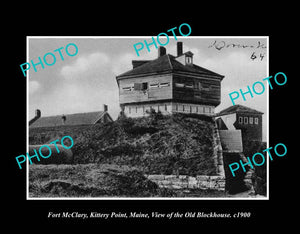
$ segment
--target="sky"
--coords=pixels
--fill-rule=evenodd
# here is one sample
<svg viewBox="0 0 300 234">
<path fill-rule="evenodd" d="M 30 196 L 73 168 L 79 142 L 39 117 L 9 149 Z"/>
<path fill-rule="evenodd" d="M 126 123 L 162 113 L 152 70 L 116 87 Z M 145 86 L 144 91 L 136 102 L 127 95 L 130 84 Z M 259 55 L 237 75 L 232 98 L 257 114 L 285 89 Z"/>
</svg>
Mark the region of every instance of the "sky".
<svg viewBox="0 0 300 234">
<path fill-rule="evenodd" d="M 40 109 L 42 116 L 47 116 L 97 111 L 102 110 L 103 104 L 108 105 L 108 112 L 115 120 L 120 112 L 116 76 L 133 68 L 132 67 L 131 60 L 157 59 L 157 50 L 154 45 L 150 46 L 150 52 L 147 51 L 146 46 L 140 52 L 140 57 L 136 54 L 133 45 L 144 40 L 151 42 L 151 37 L 27 37 L 27 62 L 31 60 L 35 63 L 39 61 L 38 56 L 42 59 L 46 53 L 53 53 L 56 58 L 55 64 L 51 55 L 46 57 L 47 62 L 53 66 L 44 65 L 44 70 L 41 65 L 36 65 L 37 72 L 31 67 L 27 76 L 28 98 L 28 119 L 34 118 L 36 108 Z M 268 76 L 268 46 L 266 37 L 195 37 L 191 36 L 185 37 L 177 36 L 177 40 L 183 42 L 183 52 L 191 51 L 194 55 L 193 63 L 200 66 L 225 76 L 221 84 L 221 103 L 216 109 L 216 113 L 232 105 L 229 95 L 230 92 L 242 90 L 247 91 L 247 84 L 252 88 L 253 83 L 260 81 L 264 83 L 266 90 L 262 95 L 254 95 L 252 99 L 248 93 L 245 101 L 241 97 L 234 102 L 263 112 L 263 140 L 266 140 L 266 133 L 268 113 L 268 86 L 267 81 L 261 81 Z M 169 36 L 169 42 L 165 47 L 168 54 L 176 55 L 176 38 Z M 68 56 L 64 48 L 70 43 L 74 43 L 78 49 L 78 53 L 74 56 Z M 69 54 L 75 54 L 74 46 L 69 46 Z M 58 52 L 53 51 L 62 47 L 61 52 L 64 59 L 63 61 Z M 166 42 L 166 38 L 160 37 L 161 44 Z M 258 84 L 255 91 L 260 92 L 261 88 Z"/>
</svg>

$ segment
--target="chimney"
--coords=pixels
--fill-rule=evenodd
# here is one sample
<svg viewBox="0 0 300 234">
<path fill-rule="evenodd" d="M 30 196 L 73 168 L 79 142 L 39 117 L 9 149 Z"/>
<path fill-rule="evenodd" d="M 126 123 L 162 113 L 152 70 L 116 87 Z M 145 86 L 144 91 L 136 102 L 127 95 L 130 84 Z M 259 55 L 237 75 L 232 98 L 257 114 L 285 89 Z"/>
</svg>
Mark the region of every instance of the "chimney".
<svg viewBox="0 0 300 234">
<path fill-rule="evenodd" d="M 183 43 L 181 42 L 177 42 L 177 57 L 181 56 L 183 53 Z"/>
<path fill-rule="evenodd" d="M 108 111 L 108 105 L 104 104 L 103 105 L 103 111 L 106 112 Z"/>
<path fill-rule="evenodd" d="M 166 54 L 166 48 L 162 46 L 161 45 L 158 49 L 158 57 L 160 57 Z"/>
<path fill-rule="evenodd" d="M 35 117 L 29 121 L 29 126 L 32 124 L 41 117 L 41 111 L 38 109 L 36 109 L 35 112 Z"/>
<path fill-rule="evenodd" d="M 38 109 L 36 109 L 35 112 L 35 118 L 37 119 L 41 117 L 41 111 Z"/>
</svg>

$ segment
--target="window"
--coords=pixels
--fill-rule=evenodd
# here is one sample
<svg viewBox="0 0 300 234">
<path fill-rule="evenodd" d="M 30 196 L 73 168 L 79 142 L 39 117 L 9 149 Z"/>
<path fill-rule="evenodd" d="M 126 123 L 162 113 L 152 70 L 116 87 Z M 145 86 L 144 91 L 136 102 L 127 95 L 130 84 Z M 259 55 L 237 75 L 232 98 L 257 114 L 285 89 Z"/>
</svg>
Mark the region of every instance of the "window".
<svg viewBox="0 0 300 234">
<path fill-rule="evenodd" d="M 165 104 L 165 111 L 167 111 L 167 104 Z"/>
<path fill-rule="evenodd" d="M 129 114 L 131 114 L 131 107 L 129 107 Z"/>
<path fill-rule="evenodd" d="M 244 124 L 248 124 L 248 117 L 244 117 Z"/>
<path fill-rule="evenodd" d="M 184 87 L 189 88 L 194 88 L 194 87 L 193 83 L 188 83 L 184 85 L 186 86 Z"/>
<path fill-rule="evenodd" d="M 190 106 L 190 113 L 192 113 L 192 106 Z"/>
<path fill-rule="evenodd" d="M 239 124 L 243 124 L 243 117 L 239 117 Z"/>
<path fill-rule="evenodd" d="M 175 87 L 183 88 L 184 87 L 184 83 L 175 83 Z"/>
<path fill-rule="evenodd" d="M 123 90 L 126 91 L 131 91 L 131 87 L 123 87 Z"/>
<path fill-rule="evenodd" d="M 253 124 L 253 117 L 249 117 L 249 124 Z"/>
<path fill-rule="evenodd" d="M 146 82 L 144 83 L 142 83 L 142 90 L 147 90 L 148 88 L 148 83 Z"/>
<path fill-rule="evenodd" d="M 137 105 L 135 109 L 136 113 L 137 113 L 138 106 L 137 108 Z"/>
<path fill-rule="evenodd" d="M 160 83 L 160 87 L 166 87 L 170 85 L 170 83 L 168 82 L 163 82 L 165 83 Z"/>
<path fill-rule="evenodd" d="M 258 124 L 258 118 L 256 116 L 255 118 L 254 121 L 255 119 L 255 124 Z"/>
<path fill-rule="evenodd" d="M 210 91 L 210 85 L 204 84 L 201 85 L 201 90 L 204 91 Z"/>
<path fill-rule="evenodd" d="M 146 82 L 142 83 L 134 83 L 134 90 L 147 90 L 148 88 L 148 83 Z"/>
<path fill-rule="evenodd" d="M 191 64 L 192 62 L 192 57 L 186 57 L 186 64 Z"/>
<path fill-rule="evenodd" d="M 202 88 L 201 83 L 201 82 L 198 82 L 198 89 L 201 90 L 201 86 Z"/>
<path fill-rule="evenodd" d="M 159 83 L 152 83 L 154 84 L 150 84 L 149 87 L 152 88 L 158 88 L 159 87 Z"/>
</svg>

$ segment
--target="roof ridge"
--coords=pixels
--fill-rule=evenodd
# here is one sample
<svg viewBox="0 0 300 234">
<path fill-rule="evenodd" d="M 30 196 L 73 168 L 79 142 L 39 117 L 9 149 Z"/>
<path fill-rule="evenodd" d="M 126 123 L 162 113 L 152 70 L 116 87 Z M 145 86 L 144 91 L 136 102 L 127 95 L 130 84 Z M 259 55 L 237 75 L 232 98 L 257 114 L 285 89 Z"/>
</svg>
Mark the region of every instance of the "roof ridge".
<svg viewBox="0 0 300 234">
<path fill-rule="evenodd" d="M 67 125 L 77 125 L 94 124 L 104 117 L 103 116 L 107 115 L 109 119 L 112 119 L 109 115 L 107 111 L 101 110 L 99 111 L 85 112 L 69 114 L 64 114 L 52 116 L 44 116 L 38 119 L 29 126 L 32 127 L 47 127 L 56 126 Z M 64 122 L 62 122 L 62 116 L 65 116 L 66 118 Z"/>
<path fill-rule="evenodd" d="M 59 114 L 46 116 L 42 116 L 38 119 L 44 118 L 55 117 L 60 117 L 64 115 L 65 116 L 75 115 L 86 114 L 97 113 L 97 112 L 101 113 L 105 111 L 102 110 L 97 111 L 83 112 L 74 113 L 66 114 L 62 113 L 64 114 Z"/>
<path fill-rule="evenodd" d="M 170 54 L 167 54 L 168 61 L 171 68 L 172 71 L 173 69 L 173 68 L 172 64 L 170 60 Z M 172 56 L 172 55 L 171 54 L 171 56 Z"/>
<path fill-rule="evenodd" d="M 105 115 L 106 111 L 103 111 L 97 115 L 95 120 L 94 121 L 94 125 L 99 119 L 103 118 L 101 117 Z"/>
<path fill-rule="evenodd" d="M 141 76 L 141 75 L 154 73 L 156 74 L 160 72 L 167 72 L 179 71 L 191 73 L 201 75 L 208 75 L 213 77 L 211 78 L 219 78 L 221 81 L 224 77 L 224 76 L 210 70 L 194 64 L 192 66 L 188 65 L 185 65 L 178 61 L 177 61 L 175 56 L 170 54 L 165 54 L 157 58 L 144 63 L 141 65 L 131 69 L 116 76 L 117 81 L 121 79 L 130 77 L 131 76 Z"/>
<path fill-rule="evenodd" d="M 226 114 L 237 112 L 250 112 L 259 114 L 263 114 L 263 112 L 257 110 L 240 104 L 235 104 L 237 105 L 230 106 L 220 111 L 217 115 L 221 115 Z"/>
</svg>

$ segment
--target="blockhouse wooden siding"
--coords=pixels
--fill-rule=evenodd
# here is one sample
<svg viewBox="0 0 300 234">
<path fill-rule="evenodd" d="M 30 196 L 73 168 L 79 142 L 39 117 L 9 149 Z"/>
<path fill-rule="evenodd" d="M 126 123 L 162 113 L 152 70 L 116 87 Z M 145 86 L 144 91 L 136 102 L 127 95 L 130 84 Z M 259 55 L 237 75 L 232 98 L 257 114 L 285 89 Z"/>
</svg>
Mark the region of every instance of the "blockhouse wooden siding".
<svg viewBox="0 0 300 234">
<path fill-rule="evenodd" d="M 140 77 L 127 79 L 119 80 L 119 92 L 120 104 L 130 103 L 143 102 L 156 101 L 163 100 L 172 99 L 172 78 L 171 74 L 167 74 L 169 75 L 150 76 Z M 135 82 L 136 83 L 144 83 L 147 82 L 148 84 L 148 88 L 145 92 L 140 90 L 135 90 L 127 91 L 122 88 L 129 87 L 133 87 Z M 169 83 L 169 86 L 161 87 L 150 88 L 149 84 L 154 84 L 157 83 Z"/>
<path fill-rule="evenodd" d="M 220 104 L 221 92 L 221 83 L 220 81 L 207 78 L 203 78 L 199 77 L 199 78 L 184 77 L 180 75 L 173 75 L 173 88 L 174 86 L 173 99 L 176 101 L 184 101 L 192 103 L 213 105 L 216 106 Z M 177 87 L 176 84 L 177 83 L 193 84 L 193 88 L 186 88 Z M 198 87 L 200 82 L 201 88 Z"/>
<path fill-rule="evenodd" d="M 124 79 L 119 81 L 119 92 L 120 104 L 157 101 L 172 100 L 179 102 L 185 102 L 199 104 L 206 104 L 215 106 L 220 104 L 221 88 L 221 84 L 220 80 L 213 79 L 204 77 L 189 77 L 185 75 L 175 74 L 166 74 L 164 75 L 158 75 L 139 77 Z M 133 90 L 134 83 L 145 83 L 146 81 L 148 84 L 148 89 L 144 91 L 140 90 Z M 156 84 L 159 83 L 169 83 L 169 86 L 161 87 L 150 87 L 151 84 Z M 188 85 L 192 85 L 192 88 L 184 87 L 177 87 L 176 83 Z M 127 87 L 131 87 L 130 91 L 122 89 Z M 199 88 L 199 83 L 201 84 L 201 88 Z"/>
</svg>

